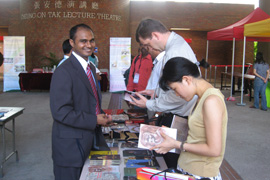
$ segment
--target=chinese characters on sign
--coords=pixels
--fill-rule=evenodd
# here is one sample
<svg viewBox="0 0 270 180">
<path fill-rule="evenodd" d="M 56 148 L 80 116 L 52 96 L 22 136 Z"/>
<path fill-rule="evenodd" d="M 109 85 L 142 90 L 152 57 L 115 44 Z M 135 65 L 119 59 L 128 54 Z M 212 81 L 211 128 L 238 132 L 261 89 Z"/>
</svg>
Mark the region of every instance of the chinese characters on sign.
<svg viewBox="0 0 270 180">
<path fill-rule="evenodd" d="M 42 12 L 38 12 L 39 10 L 53 8 L 57 10 L 66 9 L 77 9 L 75 8 L 84 9 L 88 9 L 88 5 L 92 10 L 98 10 L 99 6 L 98 2 L 79 1 L 71 0 L 64 1 L 62 0 L 46 0 L 42 2 L 38 0 L 33 3 L 33 10 L 35 10 L 35 12 L 33 12 L 21 14 L 21 20 L 33 19 L 50 18 L 80 18 L 97 19 L 113 21 L 121 21 L 122 16 L 118 15 L 105 13 L 85 12 L 76 12 L 70 11 L 66 12 L 56 11 Z"/>
<path fill-rule="evenodd" d="M 46 0 L 42 2 L 40 1 L 35 1 L 33 6 L 35 10 L 40 9 L 43 7 L 46 8 L 59 8 L 57 9 L 64 8 L 73 8 L 77 7 L 79 8 L 86 9 L 88 4 L 87 5 L 87 1 L 81 1 L 69 0 L 66 2 L 61 0 L 49 1 L 51 0 Z M 96 2 L 92 2 L 91 5 L 92 9 L 98 9 L 98 3 Z"/>
</svg>

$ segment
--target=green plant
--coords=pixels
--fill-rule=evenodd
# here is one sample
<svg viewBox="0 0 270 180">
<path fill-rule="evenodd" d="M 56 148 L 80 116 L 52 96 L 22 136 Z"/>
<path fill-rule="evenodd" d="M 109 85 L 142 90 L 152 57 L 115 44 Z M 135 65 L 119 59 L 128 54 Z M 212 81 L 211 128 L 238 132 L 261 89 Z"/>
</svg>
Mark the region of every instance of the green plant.
<svg viewBox="0 0 270 180">
<path fill-rule="evenodd" d="M 49 56 L 43 56 L 40 58 L 40 62 L 41 60 L 43 64 L 47 64 L 48 63 L 44 62 L 44 60 L 47 61 L 49 61 L 49 66 L 53 67 L 53 66 L 58 64 L 61 59 L 56 57 L 56 55 L 54 53 L 50 52 L 49 51 Z"/>
<path fill-rule="evenodd" d="M 256 41 L 254 41 L 254 63 L 256 59 L 256 55 L 258 50 L 258 42 Z"/>
</svg>

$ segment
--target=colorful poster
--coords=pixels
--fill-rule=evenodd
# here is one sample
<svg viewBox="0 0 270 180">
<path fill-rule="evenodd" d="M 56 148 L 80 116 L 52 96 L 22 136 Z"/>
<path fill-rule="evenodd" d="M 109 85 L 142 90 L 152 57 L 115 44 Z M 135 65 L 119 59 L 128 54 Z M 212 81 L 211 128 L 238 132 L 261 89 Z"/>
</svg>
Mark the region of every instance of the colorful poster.
<svg viewBox="0 0 270 180">
<path fill-rule="evenodd" d="M 110 92 L 125 91 L 126 89 L 125 80 L 123 75 L 126 70 L 130 67 L 131 63 L 131 40 L 130 36 L 125 38 L 110 38 Z"/>
<path fill-rule="evenodd" d="M 25 37 L 21 36 L 4 36 L 4 61 L 3 66 L 4 66 L 3 87 L 3 92 L 14 90 L 20 90 L 19 81 L 19 73 L 25 71 Z"/>
</svg>

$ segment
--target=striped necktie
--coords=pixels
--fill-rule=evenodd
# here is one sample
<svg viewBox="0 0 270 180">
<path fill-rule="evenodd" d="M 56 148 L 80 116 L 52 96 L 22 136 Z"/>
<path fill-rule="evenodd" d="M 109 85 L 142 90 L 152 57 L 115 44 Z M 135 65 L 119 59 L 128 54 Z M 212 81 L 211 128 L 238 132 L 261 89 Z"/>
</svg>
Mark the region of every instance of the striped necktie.
<svg viewBox="0 0 270 180">
<path fill-rule="evenodd" d="M 96 84 L 95 84 L 91 69 L 89 64 L 88 63 L 87 70 L 87 75 L 91 86 L 94 93 L 94 94 L 96 101 L 96 116 L 98 113 L 99 115 L 101 111 L 100 109 L 100 105 L 97 91 Z"/>
</svg>

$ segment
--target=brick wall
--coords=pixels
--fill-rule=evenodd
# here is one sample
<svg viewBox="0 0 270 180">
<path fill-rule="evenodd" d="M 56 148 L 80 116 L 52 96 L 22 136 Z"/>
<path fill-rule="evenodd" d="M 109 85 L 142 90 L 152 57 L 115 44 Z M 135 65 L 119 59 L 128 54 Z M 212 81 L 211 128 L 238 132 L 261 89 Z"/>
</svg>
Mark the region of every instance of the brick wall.
<svg viewBox="0 0 270 180">
<path fill-rule="evenodd" d="M 42 66 L 42 62 L 39 60 L 42 55 L 47 55 L 51 52 L 55 53 L 61 59 L 63 55 L 61 46 L 63 41 L 69 36 L 69 29 L 73 26 L 80 23 L 85 23 L 89 25 L 93 28 L 97 42 L 98 51 L 97 55 L 100 61 L 100 68 L 109 68 L 109 37 L 132 37 L 132 55 L 136 55 L 138 46 L 135 40 L 135 33 L 137 26 L 142 18 L 149 17 L 157 19 L 163 22 L 168 28 L 177 27 L 187 27 L 193 29 L 190 31 L 182 31 L 176 32 L 186 38 L 191 38 L 192 42 L 190 45 L 199 59 L 205 58 L 206 48 L 206 35 L 208 31 L 222 28 L 236 22 L 249 14 L 254 8 L 250 5 L 240 5 L 195 3 L 165 2 L 143 2 L 124 0 L 110 0 L 94 1 L 90 0 L 86 1 L 88 5 L 86 9 L 79 8 L 77 3 L 76 8 L 68 9 L 68 7 L 55 9 L 55 7 L 45 8 L 44 4 L 40 4 L 39 8 L 35 9 L 34 3 L 39 1 L 32 0 L 22 1 L 1 1 L 0 12 L 0 26 L 7 26 L 9 31 L 9 35 L 19 36 L 18 35 L 26 36 L 26 65 L 29 72 L 32 68 Z M 218 41 L 210 41 L 209 46 L 209 62 L 212 64 L 231 64 L 231 56 L 232 42 Z M 64 18 L 48 17 L 48 12 L 60 12 L 63 17 L 63 12 L 79 12 L 100 13 L 115 14 L 121 16 L 121 21 L 113 21 L 95 18 Z M 242 60 L 242 42 L 236 42 L 236 60 L 235 64 L 241 64 Z M 42 12 L 46 12 L 47 18 L 26 18 L 22 19 L 22 15 L 29 13 L 40 13 L 40 17 Z M 247 62 L 251 62 L 253 57 L 253 50 L 252 43 L 248 43 L 246 52 Z M 91 2 L 98 2 L 98 9 L 92 9 Z M 67 5 L 67 0 L 62 0 L 63 6 Z M 55 0 L 49 2 L 55 2 Z"/>
<path fill-rule="evenodd" d="M 109 68 L 109 37 L 125 37 L 129 36 L 129 0 L 119 0 L 85 1 L 73 1 L 75 4 L 68 4 L 69 0 L 63 0 L 61 5 L 56 6 L 53 0 L 50 1 L 50 4 L 44 5 L 45 1 L 28 0 L 26 1 L 21 1 L 20 8 L 20 17 L 9 29 L 12 35 L 21 35 L 26 36 L 26 62 L 27 70 L 30 71 L 36 67 L 44 66 L 49 63 L 45 61 L 40 61 L 41 56 L 47 55 L 51 52 L 56 54 L 56 55 L 60 60 L 63 56 L 62 47 L 62 42 L 69 37 L 69 32 L 70 28 L 77 24 L 84 23 L 90 26 L 93 30 L 95 35 L 96 43 L 98 50 L 96 54 L 99 58 L 99 68 Z M 118 20 L 109 17 L 103 14 L 117 15 Z M 80 2 L 87 2 L 84 7 Z M 36 3 L 40 1 L 40 5 Z M 96 3 L 93 6 L 92 2 Z"/>
<path fill-rule="evenodd" d="M 20 0 L 12 0 L 14 1 L 6 0 L 1 0 L 0 3 L 0 27 L 8 27 L 12 22 L 12 17 L 18 17 L 18 16 L 20 9 Z"/>
</svg>

